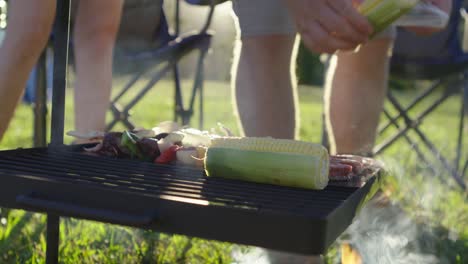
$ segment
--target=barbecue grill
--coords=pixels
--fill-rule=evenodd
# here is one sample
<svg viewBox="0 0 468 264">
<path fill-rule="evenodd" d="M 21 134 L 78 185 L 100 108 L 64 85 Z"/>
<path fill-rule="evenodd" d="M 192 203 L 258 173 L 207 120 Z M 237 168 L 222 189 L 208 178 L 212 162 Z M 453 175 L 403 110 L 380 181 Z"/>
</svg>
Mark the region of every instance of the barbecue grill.
<svg viewBox="0 0 468 264">
<path fill-rule="evenodd" d="M 350 182 L 331 182 L 324 190 L 318 191 L 239 181 L 205 176 L 203 170 L 191 167 L 164 165 L 105 157 L 99 157 L 81 153 L 82 146 L 67 146 L 63 145 L 64 123 L 64 102 L 65 92 L 70 0 L 57 1 L 57 17 L 55 27 L 54 89 L 52 103 L 52 131 L 51 143 L 48 147 L 0 151 L 0 206 L 47 213 L 47 263 L 58 263 L 59 216 L 73 217 L 147 229 L 255 246 L 303 254 L 323 254 L 329 246 L 350 224 L 362 205 L 375 193 L 379 186 L 379 170 L 370 171 Z"/>
</svg>

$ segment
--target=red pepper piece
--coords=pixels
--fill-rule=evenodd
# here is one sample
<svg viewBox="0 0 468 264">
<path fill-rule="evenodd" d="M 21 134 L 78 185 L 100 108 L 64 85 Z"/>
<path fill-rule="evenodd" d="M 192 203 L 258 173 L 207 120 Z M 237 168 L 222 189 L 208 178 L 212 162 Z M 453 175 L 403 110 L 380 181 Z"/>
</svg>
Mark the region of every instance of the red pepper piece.
<svg viewBox="0 0 468 264">
<path fill-rule="evenodd" d="M 167 149 L 160 154 L 154 161 L 154 163 L 163 164 L 168 164 L 176 160 L 176 153 L 180 146 L 174 145 L 173 145 Z"/>
</svg>

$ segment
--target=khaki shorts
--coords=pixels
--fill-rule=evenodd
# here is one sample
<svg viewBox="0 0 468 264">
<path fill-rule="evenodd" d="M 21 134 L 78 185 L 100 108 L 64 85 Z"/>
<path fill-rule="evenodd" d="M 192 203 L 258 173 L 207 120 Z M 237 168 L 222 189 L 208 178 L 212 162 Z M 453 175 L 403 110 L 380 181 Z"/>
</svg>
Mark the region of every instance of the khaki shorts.
<svg viewBox="0 0 468 264">
<path fill-rule="evenodd" d="M 293 21 L 286 8 L 283 3 L 283 0 L 232 0 L 234 12 L 238 19 L 237 23 L 239 34 L 242 37 L 279 34 L 282 35 L 293 35 L 297 32 Z M 395 28 L 391 27 L 378 35 L 377 38 L 395 38 L 396 32 Z"/>
</svg>

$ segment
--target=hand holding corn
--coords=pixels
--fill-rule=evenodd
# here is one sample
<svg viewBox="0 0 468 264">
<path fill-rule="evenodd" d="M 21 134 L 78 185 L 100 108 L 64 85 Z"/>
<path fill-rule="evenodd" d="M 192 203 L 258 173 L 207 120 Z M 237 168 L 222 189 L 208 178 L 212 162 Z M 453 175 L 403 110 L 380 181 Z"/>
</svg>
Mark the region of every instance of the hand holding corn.
<svg viewBox="0 0 468 264">
<path fill-rule="evenodd" d="M 373 35 L 377 34 L 386 28 L 400 17 L 410 11 L 414 6 L 420 2 L 424 2 L 432 4 L 448 14 L 450 14 L 451 8 L 452 0 L 364 0 L 358 7 L 359 12 L 365 16 L 373 26 L 374 30 Z M 416 33 L 423 34 L 429 34 L 434 33 L 441 29 L 437 29 L 425 27 L 412 27 L 408 29 Z"/>
<path fill-rule="evenodd" d="M 352 50 L 385 29 L 400 17 L 409 11 L 420 1 L 428 2 L 438 7 L 443 11 L 450 13 L 451 9 L 451 0 L 316 0 L 312 1 L 304 0 L 284 0 L 296 24 L 297 29 L 301 36 L 304 43 L 307 48 L 314 52 L 321 53 L 334 53 L 339 50 Z M 424 27 L 408 28 L 412 31 L 421 34 L 431 34 L 441 29 L 435 29 Z"/>
<path fill-rule="evenodd" d="M 360 14 L 354 6 L 352 0 L 284 0 L 295 22 L 297 29 L 301 36 L 304 43 L 311 51 L 319 53 L 328 53 L 332 54 L 338 50 L 352 50 L 367 40 L 372 31 L 371 25 L 364 16 Z"/>
</svg>

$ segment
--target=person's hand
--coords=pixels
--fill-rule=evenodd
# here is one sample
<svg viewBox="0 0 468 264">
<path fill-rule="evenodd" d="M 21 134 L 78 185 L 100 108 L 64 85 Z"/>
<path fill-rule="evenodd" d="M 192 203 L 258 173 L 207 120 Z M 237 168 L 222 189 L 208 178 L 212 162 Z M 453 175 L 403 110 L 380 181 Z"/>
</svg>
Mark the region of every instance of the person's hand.
<svg viewBox="0 0 468 264">
<path fill-rule="evenodd" d="M 358 13 L 357 9 L 353 5 L 354 0 L 284 0 L 296 24 L 297 29 L 302 38 L 302 40 L 307 48 L 314 52 L 321 53 L 333 53 L 339 50 L 352 50 L 361 44 L 366 42 L 369 36 L 372 31 L 372 27 L 365 17 Z"/>
<path fill-rule="evenodd" d="M 404 28 L 408 30 L 419 35 L 430 35 L 438 32 L 444 29 L 439 28 L 423 27 L 406 27 Z M 425 2 L 431 3 L 445 12 L 449 15 L 451 14 L 452 4 L 452 0 L 425 0 Z"/>
</svg>

